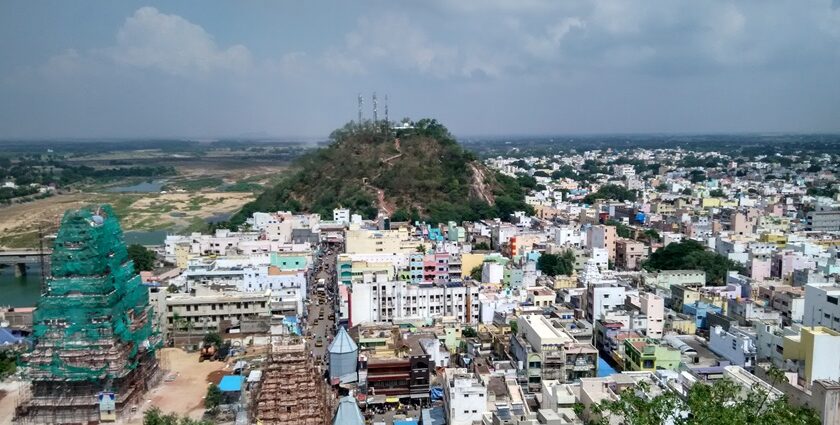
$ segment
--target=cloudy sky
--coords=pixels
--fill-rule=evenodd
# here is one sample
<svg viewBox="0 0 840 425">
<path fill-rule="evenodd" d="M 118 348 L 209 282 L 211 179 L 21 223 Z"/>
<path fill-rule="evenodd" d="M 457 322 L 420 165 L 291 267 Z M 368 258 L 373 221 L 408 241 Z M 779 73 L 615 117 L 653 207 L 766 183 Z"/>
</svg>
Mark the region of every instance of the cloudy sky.
<svg viewBox="0 0 840 425">
<path fill-rule="evenodd" d="M 6 0 L 0 3 L 0 138 L 320 136 L 356 117 L 356 94 L 373 92 L 389 95 L 391 117 L 437 117 L 459 135 L 710 132 L 840 132 L 840 0 L 741 1 L 653 0 L 471 0 L 396 2 L 390 1 L 181 1 L 175 2 Z"/>
</svg>

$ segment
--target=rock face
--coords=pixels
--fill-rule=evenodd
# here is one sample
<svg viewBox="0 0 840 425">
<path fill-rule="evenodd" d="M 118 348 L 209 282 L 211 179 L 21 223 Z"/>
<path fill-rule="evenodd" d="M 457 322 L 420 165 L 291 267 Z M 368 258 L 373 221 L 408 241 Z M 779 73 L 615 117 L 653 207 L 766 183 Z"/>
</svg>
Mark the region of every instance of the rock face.
<svg viewBox="0 0 840 425">
<path fill-rule="evenodd" d="M 320 213 L 324 217 L 330 217 L 333 208 L 344 207 L 371 219 L 380 214 L 391 217 L 395 221 L 414 219 L 428 219 L 433 222 L 458 221 L 507 216 L 514 211 L 525 209 L 524 194 L 516 180 L 491 171 L 478 161 L 472 153 L 463 149 L 454 139 L 445 127 L 434 120 L 421 120 L 406 128 L 393 129 L 382 123 L 349 124 L 331 134 L 332 144 L 301 159 L 297 164 L 296 171 L 276 186 L 267 190 L 255 201 L 246 205 L 233 219 L 234 224 L 240 223 L 253 212 L 285 210 Z"/>
</svg>

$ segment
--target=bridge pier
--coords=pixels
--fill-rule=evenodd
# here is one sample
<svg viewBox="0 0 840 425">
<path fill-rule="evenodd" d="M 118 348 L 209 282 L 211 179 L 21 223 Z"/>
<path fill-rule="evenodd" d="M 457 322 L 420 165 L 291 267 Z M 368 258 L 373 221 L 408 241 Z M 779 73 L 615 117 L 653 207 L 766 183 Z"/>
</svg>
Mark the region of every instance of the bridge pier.
<svg viewBox="0 0 840 425">
<path fill-rule="evenodd" d="M 25 263 L 16 263 L 14 268 L 15 272 L 15 277 L 22 277 L 26 275 L 27 271 L 27 264 Z"/>
</svg>

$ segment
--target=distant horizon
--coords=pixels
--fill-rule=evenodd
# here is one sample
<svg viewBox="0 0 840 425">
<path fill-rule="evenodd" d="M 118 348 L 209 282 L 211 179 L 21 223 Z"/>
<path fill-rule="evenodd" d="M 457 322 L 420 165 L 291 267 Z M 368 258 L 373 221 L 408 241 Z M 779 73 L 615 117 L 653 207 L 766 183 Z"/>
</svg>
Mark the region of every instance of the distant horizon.
<svg viewBox="0 0 840 425">
<path fill-rule="evenodd" d="M 672 137 L 676 136 L 685 137 L 708 136 L 716 137 L 735 136 L 741 137 L 784 136 L 835 136 L 840 137 L 840 131 L 817 132 L 819 131 L 803 132 L 781 131 L 777 132 L 769 131 L 719 132 L 634 132 L 612 133 L 574 133 L 518 134 L 514 133 L 504 134 L 481 134 L 465 135 L 453 134 L 458 142 L 473 139 L 512 139 L 535 138 L 543 139 L 554 138 L 578 138 L 663 137 Z M 150 141 L 180 141 L 185 142 L 208 143 L 232 141 L 269 142 L 317 142 L 329 140 L 329 134 L 322 136 L 218 136 L 205 136 L 201 137 L 187 136 L 125 136 L 103 137 L 58 137 L 0 138 L 0 144 L 20 142 L 76 143 L 117 142 Z"/>
<path fill-rule="evenodd" d="M 557 0 L 499 1 L 472 0 L 395 3 L 376 0 L 359 4 L 334 0 L 242 4 L 233 0 L 166 2 L 155 0 L 60 2 L 10 0 L 0 3 L 0 130 L 1 140 L 177 139 L 256 138 L 317 140 L 357 115 L 359 94 L 365 119 L 373 116 L 373 94 L 377 93 L 379 118 L 385 116 L 386 96 L 390 118 L 435 116 L 460 138 L 665 134 L 840 134 L 840 0 L 802 2 L 629 0 L 623 1 Z"/>
</svg>

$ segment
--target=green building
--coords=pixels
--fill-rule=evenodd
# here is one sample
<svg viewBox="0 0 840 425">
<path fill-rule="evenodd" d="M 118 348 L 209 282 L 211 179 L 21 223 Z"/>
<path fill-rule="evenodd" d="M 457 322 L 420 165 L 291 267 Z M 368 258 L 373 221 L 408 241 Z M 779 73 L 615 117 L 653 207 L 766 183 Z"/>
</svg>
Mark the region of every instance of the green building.
<svg viewBox="0 0 840 425">
<path fill-rule="evenodd" d="M 676 371 L 680 365 L 681 359 L 681 351 L 672 348 L 660 345 L 654 339 L 640 338 L 626 338 L 624 342 L 625 353 L 624 358 L 624 371 L 653 371 L 663 369 Z"/>
</svg>

